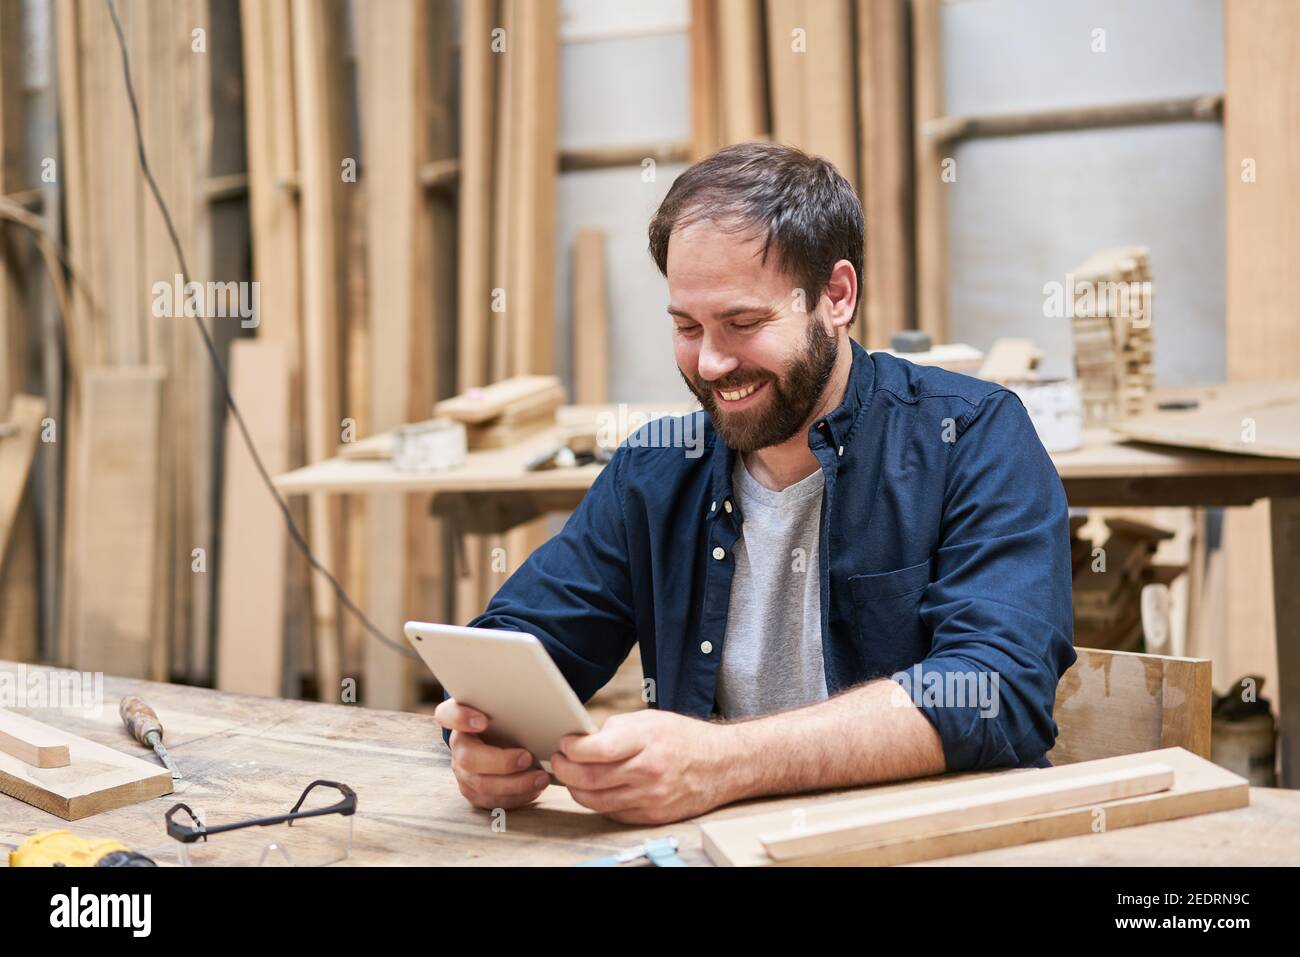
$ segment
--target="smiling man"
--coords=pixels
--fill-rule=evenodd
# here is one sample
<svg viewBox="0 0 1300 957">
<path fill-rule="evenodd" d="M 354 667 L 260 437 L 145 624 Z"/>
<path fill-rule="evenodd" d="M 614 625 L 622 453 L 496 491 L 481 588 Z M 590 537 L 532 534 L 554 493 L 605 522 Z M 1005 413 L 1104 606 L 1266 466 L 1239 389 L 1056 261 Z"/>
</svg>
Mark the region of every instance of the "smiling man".
<svg viewBox="0 0 1300 957">
<path fill-rule="evenodd" d="M 529 632 L 540 639 L 584 702 L 609 680 L 637 641 L 651 709 L 610 718 L 596 734 L 569 737 L 551 763 L 577 802 L 619 821 L 660 823 L 690 817 L 744 797 L 872 783 L 967 769 L 1043 765 L 1057 733 L 1052 713 L 1057 681 L 1073 661 L 1067 509 L 1059 479 L 1017 397 L 993 384 L 865 351 L 849 337 L 860 295 L 864 226 L 859 199 L 830 163 L 781 145 L 747 144 L 722 149 L 678 177 L 650 224 L 650 253 L 668 281 L 672 344 L 679 373 L 703 406 L 704 455 L 633 440 L 619 449 L 561 533 L 532 554 L 471 625 Z M 438 708 L 462 794 L 481 808 L 514 807 L 533 801 L 548 783 L 527 752 L 484 744 L 487 717 L 449 699 Z"/>
</svg>

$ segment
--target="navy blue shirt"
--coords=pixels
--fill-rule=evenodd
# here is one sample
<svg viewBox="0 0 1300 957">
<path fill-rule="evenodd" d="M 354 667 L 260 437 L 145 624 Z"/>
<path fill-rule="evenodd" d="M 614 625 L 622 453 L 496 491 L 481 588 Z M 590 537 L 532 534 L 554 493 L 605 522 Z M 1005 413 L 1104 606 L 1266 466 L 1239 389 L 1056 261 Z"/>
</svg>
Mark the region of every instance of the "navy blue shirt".
<svg viewBox="0 0 1300 957">
<path fill-rule="evenodd" d="M 826 686 L 831 695 L 874 678 L 893 677 L 938 731 L 948 770 L 1044 765 L 1058 731 L 1052 715 L 1057 681 L 1074 661 L 1067 507 L 1060 479 L 1016 394 L 991 383 L 867 351 L 853 341 L 851 375 L 842 404 L 808 429 L 808 442 L 825 476 L 819 543 L 821 630 Z M 730 488 L 734 455 L 702 411 L 691 417 L 650 423 L 622 444 L 560 533 L 543 545 L 507 580 L 472 626 L 529 632 L 540 639 L 578 696 L 585 701 L 607 683 L 638 641 L 650 705 L 704 719 L 713 715 L 734 570 L 733 550 L 744 520 Z"/>
</svg>

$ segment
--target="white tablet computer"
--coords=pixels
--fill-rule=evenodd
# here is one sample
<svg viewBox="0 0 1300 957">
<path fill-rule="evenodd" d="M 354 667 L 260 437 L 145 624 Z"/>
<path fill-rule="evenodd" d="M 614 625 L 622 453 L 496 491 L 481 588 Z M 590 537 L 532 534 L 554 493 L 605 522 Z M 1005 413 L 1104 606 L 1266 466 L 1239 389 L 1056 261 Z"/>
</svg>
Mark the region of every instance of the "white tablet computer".
<svg viewBox="0 0 1300 957">
<path fill-rule="evenodd" d="M 564 735 L 598 731 L 593 720 L 539 640 L 527 633 L 407 621 L 404 630 L 409 641 L 452 698 L 489 716 L 489 727 L 482 740 L 497 747 L 524 747 L 550 772 L 550 758 Z"/>
</svg>

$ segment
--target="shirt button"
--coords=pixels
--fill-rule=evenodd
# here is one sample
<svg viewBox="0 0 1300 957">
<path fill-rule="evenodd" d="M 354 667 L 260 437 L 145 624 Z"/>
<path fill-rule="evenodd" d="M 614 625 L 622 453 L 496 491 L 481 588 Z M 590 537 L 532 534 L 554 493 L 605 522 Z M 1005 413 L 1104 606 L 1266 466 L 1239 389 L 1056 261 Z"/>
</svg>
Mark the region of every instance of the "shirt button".
<svg viewBox="0 0 1300 957">
<path fill-rule="evenodd" d="M 705 639 L 700 646 L 700 650 L 706 655 L 711 653 L 713 647 L 711 642 Z"/>
<path fill-rule="evenodd" d="M 844 451 L 844 447 L 843 446 L 839 446 L 838 451 L 838 456 L 842 456 Z"/>
<path fill-rule="evenodd" d="M 710 510 L 711 512 L 716 510 L 717 504 L 716 500 L 711 503 Z"/>
<path fill-rule="evenodd" d="M 725 556 L 725 550 L 720 546 L 714 548 L 712 552 L 713 557 L 717 560 L 722 560 Z"/>
<path fill-rule="evenodd" d="M 731 513 L 733 509 L 732 504 L 729 500 L 724 500 L 724 508 L 727 513 Z"/>
<path fill-rule="evenodd" d="M 823 421 L 818 423 L 817 428 L 822 430 L 825 426 L 825 421 Z"/>
</svg>

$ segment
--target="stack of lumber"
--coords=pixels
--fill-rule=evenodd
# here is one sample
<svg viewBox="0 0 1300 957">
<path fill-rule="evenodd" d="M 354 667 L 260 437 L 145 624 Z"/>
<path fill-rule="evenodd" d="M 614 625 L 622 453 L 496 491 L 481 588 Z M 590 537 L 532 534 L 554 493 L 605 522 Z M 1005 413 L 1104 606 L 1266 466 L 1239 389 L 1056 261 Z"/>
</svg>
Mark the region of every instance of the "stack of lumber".
<svg viewBox="0 0 1300 957">
<path fill-rule="evenodd" d="M 1146 247 L 1123 247 L 1101 251 L 1074 269 L 1071 310 L 1076 373 L 1080 382 L 1086 426 L 1103 426 L 1120 417 L 1139 413 L 1154 382 L 1151 316 L 1151 279 Z"/>
<path fill-rule="evenodd" d="M 1105 519 L 1105 538 L 1089 539 L 1081 519 L 1071 519 L 1071 551 L 1074 574 L 1073 595 L 1075 642 L 1079 646 L 1121 651 L 1143 651 L 1142 590 L 1147 584 L 1167 583 L 1186 569 L 1154 562 L 1159 544 L 1174 537 L 1174 532 L 1135 519 L 1112 516 Z"/>
<path fill-rule="evenodd" d="M 1183 748 L 1171 747 L 1047 768 L 942 777 L 882 787 L 867 795 L 795 808 L 707 820 L 700 825 L 704 850 L 715 864 L 726 866 L 831 866 L 896 865 L 1095 832 L 1099 810 L 1109 830 L 1249 805 L 1249 790 L 1246 780 Z"/>
<path fill-rule="evenodd" d="M 471 389 L 457 396 L 438 402 L 434 408 L 436 415 L 464 423 L 467 430 L 468 448 L 472 450 L 508 447 L 554 425 L 558 408 L 565 402 L 565 392 L 558 378 L 551 375 L 515 376 L 482 388 Z"/>
</svg>

